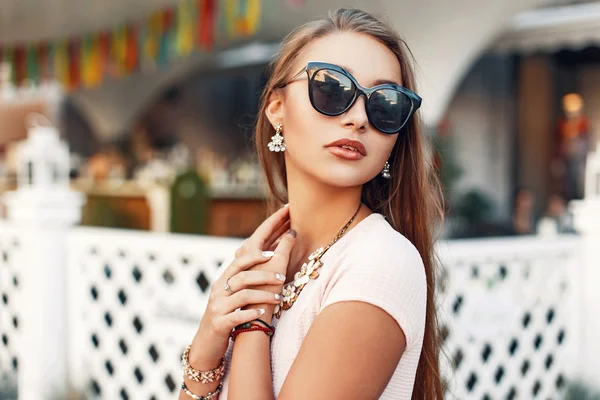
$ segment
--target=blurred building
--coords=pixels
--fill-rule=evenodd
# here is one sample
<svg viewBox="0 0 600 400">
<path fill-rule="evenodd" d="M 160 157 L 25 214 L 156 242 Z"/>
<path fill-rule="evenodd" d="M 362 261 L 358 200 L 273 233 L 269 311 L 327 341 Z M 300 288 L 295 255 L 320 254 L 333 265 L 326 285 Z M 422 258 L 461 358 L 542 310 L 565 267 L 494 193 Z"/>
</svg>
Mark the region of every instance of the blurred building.
<svg viewBox="0 0 600 400">
<path fill-rule="evenodd" d="M 453 185 L 452 199 L 459 204 L 468 193 L 477 193 L 490 207 L 486 208 L 488 224 L 481 224 L 489 231 L 474 234 L 505 234 L 514 233 L 511 225 L 517 193 L 525 191 L 530 194 L 533 202 L 532 217 L 534 224 L 547 212 L 551 199 L 559 197 L 565 202 L 582 197 L 584 172 L 586 155 L 594 149 L 600 137 L 600 5 L 594 1 L 531 10 L 517 15 L 512 19 L 508 29 L 496 38 L 464 77 L 447 110 L 439 130 L 441 135 L 448 137 L 449 150 L 460 171 Z"/>
<path fill-rule="evenodd" d="M 61 128 L 72 149 L 77 166 L 71 175 L 102 183 L 77 185 L 90 195 L 119 201 L 122 210 L 138 210 L 125 226 L 143 229 L 167 229 L 168 222 L 153 223 L 151 215 L 161 215 L 148 204 L 148 183 L 163 185 L 163 200 L 176 176 L 191 167 L 208 183 L 210 195 L 232 205 L 214 225 L 241 225 L 249 211 L 263 208 L 264 196 L 260 174 L 250 141 L 260 93 L 266 79 L 265 69 L 282 37 L 294 27 L 344 3 L 336 0 L 320 1 L 231 2 L 204 0 L 192 1 L 109 1 L 87 8 L 72 0 L 60 0 L 61 8 L 42 1 L 12 2 L 3 9 L 1 34 L 3 49 L 14 47 L 11 59 L 4 50 L 3 60 L 13 64 L 13 80 L 17 85 L 29 81 L 29 53 L 16 44 L 81 35 L 81 42 L 68 41 L 65 61 L 82 61 L 68 64 L 67 75 L 52 71 L 70 87 L 61 110 Z M 354 5 L 385 16 L 404 36 L 418 61 L 419 91 L 425 98 L 421 114 L 438 143 L 451 214 L 467 225 L 481 225 L 468 235 L 494 235 L 511 233 L 515 194 L 521 187 L 533 195 L 532 221 L 544 212 L 545 202 L 553 192 L 569 200 L 580 196 L 581 186 L 566 177 L 581 176 L 581 157 L 589 149 L 579 143 L 573 129 L 585 131 L 588 139 L 598 123 L 591 110 L 595 107 L 595 27 L 598 5 L 588 2 L 530 0 L 493 3 L 465 0 L 460 7 L 440 0 L 428 0 L 422 4 L 359 1 Z M 110 59 L 107 64 L 86 61 L 88 33 L 93 43 L 109 40 L 109 48 L 127 47 L 137 39 L 146 44 L 124 58 Z M 564 95 L 580 94 L 583 114 L 570 123 L 562 109 Z M 219 232 L 242 236 L 251 231 L 258 218 L 241 230 Z M 214 13 L 213 31 L 202 31 L 210 11 Z M 185 40 L 191 31 L 198 42 L 192 50 Z M 36 70 L 40 78 L 51 76 L 42 66 Z M 153 37 L 173 40 L 172 46 L 163 46 L 163 40 L 151 41 Z M 97 80 L 97 65 L 102 65 L 103 80 Z M 576 153 L 571 161 L 564 159 L 567 150 Z M 248 4 L 232 11 L 228 4 Z M 114 28 L 108 40 L 101 32 Z M 82 68 L 73 76 L 73 64 Z M 590 48 L 575 51 L 581 44 Z M 164 207 L 170 202 L 155 200 Z M 108 179 L 121 184 L 105 184 Z M 190 20 L 191 13 L 200 19 Z"/>
</svg>

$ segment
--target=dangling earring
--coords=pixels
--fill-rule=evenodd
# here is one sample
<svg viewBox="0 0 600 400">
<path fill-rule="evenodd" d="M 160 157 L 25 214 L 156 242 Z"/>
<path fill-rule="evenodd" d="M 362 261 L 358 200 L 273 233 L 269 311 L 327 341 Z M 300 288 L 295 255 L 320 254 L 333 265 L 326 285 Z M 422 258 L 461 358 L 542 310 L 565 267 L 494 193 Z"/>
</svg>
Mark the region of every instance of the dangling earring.
<svg viewBox="0 0 600 400">
<path fill-rule="evenodd" d="M 275 128 L 276 132 L 274 136 L 271 137 L 271 141 L 268 143 L 268 147 L 271 152 L 282 152 L 286 150 L 286 145 L 285 145 L 283 136 L 281 134 L 282 128 L 282 124 L 278 122 L 278 123 L 275 124 Z"/>
<path fill-rule="evenodd" d="M 384 165 L 384 167 L 381 173 L 382 177 L 386 179 L 390 179 L 391 178 L 390 169 L 390 165 L 388 161 L 386 161 Z"/>
</svg>

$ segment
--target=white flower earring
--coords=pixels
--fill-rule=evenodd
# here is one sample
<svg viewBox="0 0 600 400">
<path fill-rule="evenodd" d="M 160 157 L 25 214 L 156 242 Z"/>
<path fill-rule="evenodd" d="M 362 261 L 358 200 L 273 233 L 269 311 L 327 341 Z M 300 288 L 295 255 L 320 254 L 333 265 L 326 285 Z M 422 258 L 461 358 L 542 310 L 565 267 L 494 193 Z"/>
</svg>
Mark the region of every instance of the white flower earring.
<svg viewBox="0 0 600 400">
<path fill-rule="evenodd" d="M 282 128 L 282 124 L 278 122 L 278 123 L 275 124 L 275 135 L 271 137 L 271 141 L 268 143 L 268 147 L 271 152 L 282 152 L 286 150 L 286 145 L 285 145 L 283 136 L 281 134 Z"/>
<path fill-rule="evenodd" d="M 390 179 L 391 178 L 390 169 L 390 165 L 388 161 L 386 161 L 384 165 L 384 167 L 381 173 L 382 177 L 386 179 Z"/>
</svg>

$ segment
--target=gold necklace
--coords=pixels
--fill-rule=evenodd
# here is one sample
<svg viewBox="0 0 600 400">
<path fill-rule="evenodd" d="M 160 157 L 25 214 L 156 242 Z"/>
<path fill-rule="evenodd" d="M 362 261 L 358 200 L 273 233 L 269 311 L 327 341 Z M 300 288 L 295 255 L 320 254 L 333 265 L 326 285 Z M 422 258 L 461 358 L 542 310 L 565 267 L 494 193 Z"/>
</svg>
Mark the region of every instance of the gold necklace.
<svg viewBox="0 0 600 400">
<path fill-rule="evenodd" d="M 312 279 L 317 279 L 319 275 L 319 270 L 323 265 L 321 258 L 329 248 L 339 240 L 345 233 L 354 220 L 362 205 L 360 203 L 358 208 L 352 217 L 337 234 L 329 244 L 324 247 L 319 248 L 309 255 L 308 262 L 303 264 L 300 270 L 295 275 L 293 281 L 285 285 L 282 290 L 280 304 L 276 305 L 273 314 L 275 318 L 280 318 L 282 311 L 290 309 L 297 299 L 304 286 Z"/>
</svg>

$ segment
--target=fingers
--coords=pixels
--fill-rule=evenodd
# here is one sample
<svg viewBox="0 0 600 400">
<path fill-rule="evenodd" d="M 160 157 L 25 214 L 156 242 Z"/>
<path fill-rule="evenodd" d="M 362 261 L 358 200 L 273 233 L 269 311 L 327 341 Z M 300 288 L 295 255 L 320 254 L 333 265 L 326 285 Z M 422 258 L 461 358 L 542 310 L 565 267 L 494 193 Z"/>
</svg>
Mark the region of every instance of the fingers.
<svg viewBox="0 0 600 400">
<path fill-rule="evenodd" d="M 243 241 L 241 245 L 236 251 L 234 255 L 235 258 L 241 257 L 243 255 L 243 251 L 245 244 L 246 246 L 247 240 L 247 239 Z"/>
<path fill-rule="evenodd" d="M 249 310 L 239 310 L 229 314 L 225 317 L 230 321 L 232 328 L 243 323 L 255 320 L 263 315 L 265 311 L 264 309 L 251 309 Z"/>
<path fill-rule="evenodd" d="M 238 324 L 252 320 L 258 317 L 256 310 L 237 310 L 249 305 L 266 304 L 279 304 L 281 296 L 268 291 L 252 289 L 244 289 L 228 297 L 216 297 L 210 301 L 205 313 L 205 317 L 210 321 L 210 326 L 213 331 L 220 335 L 228 335 L 231 330 Z M 244 311 L 254 311 L 254 314 Z M 242 315 L 231 315 L 240 313 Z"/>
<path fill-rule="evenodd" d="M 280 304 L 281 295 L 266 290 L 250 289 L 242 289 L 227 297 L 221 296 L 213 296 L 210 300 L 203 317 L 203 321 L 206 320 L 206 325 L 210 331 L 219 336 L 228 336 L 232 329 L 239 324 L 253 320 L 257 318 L 264 313 L 264 308 L 260 315 L 256 309 L 248 310 L 241 310 L 241 308 L 251 305 L 257 305 Z M 276 275 L 272 271 L 270 279 Z M 284 283 L 278 279 L 278 285 Z"/>
<path fill-rule="evenodd" d="M 225 280 L 238 274 L 242 271 L 249 269 L 258 264 L 264 263 L 268 261 L 272 258 L 273 254 L 272 252 L 261 252 L 257 254 L 249 254 L 243 255 L 235 259 L 226 269 L 221 276 Z M 220 279 L 217 284 L 222 286 L 225 282 Z"/>
<path fill-rule="evenodd" d="M 268 218 L 260 225 L 246 242 L 243 247 L 253 249 L 262 250 L 265 242 L 271 235 L 275 231 L 289 218 L 289 207 L 283 207 Z"/>
<path fill-rule="evenodd" d="M 262 249 L 265 250 L 272 250 L 276 247 L 274 244 L 279 242 L 280 237 L 289 231 L 291 226 L 291 222 L 288 218 L 280 227 L 276 229 L 264 243 Z"/>
<path fill-rule="evenodd" d="M 241 308 L 251 304 L 279 304 L 282 295 L 271 293 L 273 292 L 253 289 L 243 289 L 228 297 L 222 299 L 220 306 L 223 308 L 218 310 L 218 315 L 224 315 L 230 313 L 239 308 Z"/>
<path fill-rule="evenodd" d="M 229 278 L 228 283 L 233 293 L 252 286 L 269 285 L 282 285 L 286 278 L 285 275 L 269 271 L 243 271 Z"/>
<path fill-rule="evenodd" d="M 241 324 L 255 320 L 263 315 L 265 311 L 264 309 L 251 309 L 247 310 L 237 310 L 221 317 L 215 319 L 214 323 L 217 330 L 225 332 L 230 332 L 235 327 Z"/>
<path fill-rule="evenodd" d="M 279 244 L 281 240 L 281 237 L 277 238 L 279 239 L 274 240 L 276 241 L 268 248 L 269 251 L 273 251 L 274 252 L 275 248 L 276 249 Z"/>
<path fill-rule="evenodd" d="M 285 263 L 286 267 L 289 260 L 290 253 L 295 243 L 296 235 L 296 231 L 292 230 L 282 236 L 281 239 L 274 252 L 275 253 L 273 257 L 276 257 L 280 259 L 280 262 Z"/>
</svg>

